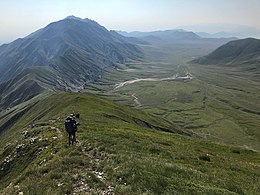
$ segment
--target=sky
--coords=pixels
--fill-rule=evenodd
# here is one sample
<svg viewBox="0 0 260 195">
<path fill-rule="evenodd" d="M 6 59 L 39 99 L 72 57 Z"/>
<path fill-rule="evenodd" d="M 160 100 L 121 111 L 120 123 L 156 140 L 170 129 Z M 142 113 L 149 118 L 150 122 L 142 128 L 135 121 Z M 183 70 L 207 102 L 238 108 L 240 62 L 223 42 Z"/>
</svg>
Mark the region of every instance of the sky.
<svg viewBox="0 0 260 195">
<path fill-rule="evenodd" d="M 72 15 L 83 18 L 88 18 L 96 21 L 110 30 L 137 31 L 147 31 L 171 29 L 185 27 L 189 30 L 203 31 L 211 33 L 222 31 L 231 31 L 231 26 L 249 26 L 253 31 L 260 28 L 260 0 L 0 0 L 0 43 L 9 42 L 17 38 L 23 37 L 52 22 L 63 19 L 67 16 Z"/>
</svg>

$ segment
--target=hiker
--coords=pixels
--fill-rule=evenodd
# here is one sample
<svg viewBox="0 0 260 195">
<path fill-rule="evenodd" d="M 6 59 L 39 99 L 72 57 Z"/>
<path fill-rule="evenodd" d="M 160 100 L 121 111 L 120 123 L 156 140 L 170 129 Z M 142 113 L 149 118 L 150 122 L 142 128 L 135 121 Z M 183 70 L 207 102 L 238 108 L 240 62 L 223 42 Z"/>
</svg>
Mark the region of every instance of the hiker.
<svg viewBox="0 0 260 195">
<path fill-rule="evenodd" d="M 76 140 L 76 136 L 77 126 L 81 125 L 80 124 L 76 122 L 75 117 L 75 116 L 76 115 L 72 114 L 66 118 L 65 122 L 65 126 L 66 130 L 68 133 L 68 141 L 70 146 L 72 144 L 73 145 Z"/>
<path fill-rule="evenodd" d="M 80 118 L 80 114 L 78 114 L 80 113 L 76 114 L 76 118 L 79 119 Z"/>
</svg>

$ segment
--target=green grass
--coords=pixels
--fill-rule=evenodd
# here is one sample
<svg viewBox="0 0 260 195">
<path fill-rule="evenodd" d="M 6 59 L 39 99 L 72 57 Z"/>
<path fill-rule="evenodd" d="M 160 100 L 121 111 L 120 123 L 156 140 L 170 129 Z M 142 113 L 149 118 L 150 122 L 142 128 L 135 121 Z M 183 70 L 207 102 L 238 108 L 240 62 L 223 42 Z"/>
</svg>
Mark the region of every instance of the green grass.
<svg viewBox="0 0 260 195">
<path fill-rule="evenodd" d="M 260 163 L 259 106 L 259 81 L 251 73 L 232 67 L 206 66 L 186 64 L 192 59 L 213 50 L 216 45 L 187 45 L 157 45 L 143 46 L 145 57 L 144 62 L 134 62 L 118 66 L 122 71 L 108 70 L 97 83 L 87 86 L 86 91 L 97 95 L 92 95 L 88 93 L 45 93 L 10 109 L 0 112 L 1 135 L 0 142 L 0 194 L 16 194 L 20 192 L 27 194 L 99 194 L 112 192 L 118 194 L 259 194 Z M 66 135 L 64 128 L 64 118 L 72 112 L 81 113 L 79 121 L 81 125 L 77 134 L 79 141 L 76 146 L 68 147 Z M 171 76 L 177 73 L 184 74 L 188 70 L 195 78 L 190 81 L 139 82 L 114 90 L 114 85 L 120 82 L 140 78 L 163 78 Z M 137 106 L 133 93 L 142 106 Z M 28 131 L 28 135 L 24 136 L 24 131 Z"/>
<path fill-rule="evenodd" d="M 211 142 L 196 138 L 183 136 L 176 134 L 164 132 L 144 127 L 134 121 L 135 118 L 157 126 L 171 128 L 169 123 L 139 110 L 129 108 L 89 94 L 76 94 L 60 93 L 46 95 L 35 100 L 37 103 L 20 118 L 15 125 L 1 136 L 0 166 L 3 167 L 3 161 L 8 156 L 12 159 L 0 173 L 0 194 L 14 194 L 20 191 L 26 194 L 69 194 L 74 192 L 84 194 L 99 194 L 111 191 L 117 194 L 171 194 L 175 193 L 182 194 L 259 194 L 259 185 L 260 169 L 259 164 L 260 156 L 258 152 L 240 147 L 233 147 Z M 73 111 L 81 114 L 81 118 L 78 120 L 81 124 L 77 133 L 79 142 L 76 146 L 68 147 L 63 123 L 65 116 Z M 200 160 L 208 154 L 211 161 Z M 22 134 L 26 129 L 29 133 L 26 137 Z M 33 137 L 35 142 L 30 141 Z"/>
<path fill-rule="evenodd" d="M 129 72 L 123 71 L 110 70 L 106 72 L 98 83 L 88 88 L 87 91 L 103 96 L 119 103 L 140 109 L 164 119 L 178 126 L 183 129 L 187 129 L 194 132 L 207 139 L 233 145 L 251 148 L 256 150 L 260 150 L 260 138 L 259 134 L 260 124 L 260 112 L 259 95 L 260 87 L 259 80 L 249 71 L 243 71 L 238 67 L 230 67 L 211 65 L 207 65 L 187 64 L 187 62 L 198 56 L 204 55 L 212 50 L 213 45 L 160 45 L 158 46 L 146 46 L 143 48 L 146 56 L 145 62 L 127 64 L 119 67 L 124 70 L 131 69 L 135 69 Z M 128 85 L 118 89 L 114 90 L 114 85 L 121 82 L 138 78 L 163 78 L 171 76 L 177 73 L 184 74 L 187 70 L 193 75 L 194 79 L 186 82 L 180 81 L 140 82 Z M 141 104 L 141 107 L 136 103 L 132 93 L 136 97 Z"/>
</svg>

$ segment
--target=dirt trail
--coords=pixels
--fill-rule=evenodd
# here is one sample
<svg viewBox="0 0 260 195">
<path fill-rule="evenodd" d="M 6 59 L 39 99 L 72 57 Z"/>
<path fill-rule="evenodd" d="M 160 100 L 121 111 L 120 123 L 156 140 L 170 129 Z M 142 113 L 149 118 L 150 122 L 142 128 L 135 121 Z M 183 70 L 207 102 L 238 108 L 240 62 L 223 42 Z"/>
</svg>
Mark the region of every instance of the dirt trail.
<svg viewBox="0 0 260 195">
<path fill-rule="evenodd" d="M 142 106 L 142 105 L 138 99 L 135 95 L 136 94 L 132 94 L 132 96 L 134 99 L 134 101 L 136 105 L 135 107 L 137 108 Z"/>
</svg>

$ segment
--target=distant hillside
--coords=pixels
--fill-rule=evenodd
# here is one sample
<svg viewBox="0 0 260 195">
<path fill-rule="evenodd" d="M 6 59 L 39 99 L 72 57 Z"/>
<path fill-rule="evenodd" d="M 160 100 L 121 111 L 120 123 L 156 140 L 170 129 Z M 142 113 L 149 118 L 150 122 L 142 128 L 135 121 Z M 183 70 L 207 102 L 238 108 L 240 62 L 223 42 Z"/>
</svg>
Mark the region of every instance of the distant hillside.
<svg viewBox="0 0 260 195">
<path fill-rule="evenodd" d="M 67 17 L 66 19 L 56 22 L 54 22 L 22 39 L 19 39 L 11 43 L 0 46 L 0 70 L 2 74 L 0 80 L 0 82 L 13 78 L 25 69 L 32 66 L 49 66 L 61 73 L 64 76 L 68 70 L 64 70 L 64 66 L 73 66 L 73 71 L 76 71 L 79 75 L 77 79 L 82 79 L 86 81 L 98 78 L 99 77 L 98 70 L 106 67 L 111 66 L 115 63 L 123 63 L 128 60 L 135 60 L 142 57 L 142 52 L 138 47 L 128 42 L 127 39 L 122 39 L 121 36 L 114 32 L 112 33 L 94 21 L 87 19 L 82 19 L 74 17 Z"/>
<path fill-rule="evenodd" d="M 128 42 L 134 44 L 138 44 L 145 45 L 149 44 L 149 43 L 143 40 L 138 38 L 139 37 L 129 36 L 126 32 L 126 35 L 124 35 L 124 31 L 120 31 L 110 30 L 110 33 L 117 37 L 120 41 L 121 40 L 125 42 Z"/>
<path fill-rule="evenodd" d="M 123 31 L 116 31 L 120 34 L 124 36 L 131 37 L 137 37 L 147 41 L 158 41 L 162 42 L 169 41 L 184 41 L 199 40 L 200 38 L 199 36 L 192 32 L 190 32 L 180 29 L 176 29 L 178 30 L 172 30 L 158 31 L 146 32 L 142 32 L 136 31 L 128 33 Z"/>
<path fill-rule="evenodd" d="M 0 70 L 1 74 L 0 81 L 0 108 L 5 108 L 16 105 L 35 96 L 44 91 L 52 90 L 77 91 L 82 90 L 87 83 L 94 82 L 100 78 L 105 68 L 114 68 L 117 63 L 124 63 L 128 61 L 140 60 L 143 56 L 141 49 L 135 43 L 140 43 L 138 39 L 125 37 L 115 32 L 108 30 L 94 21 L 87 19 L 82 19 L 71 16 L 63 20 L 54 22 L 22 39 L 18 39 L 11 43 L 0 46 Z"/>
<path fill-rule="evenodd" d="M 211 33 L 201 32 L 196 32 L 196 34 L 203 38 L 236 38 L 242 36 L 238 33 L 235 33 L 221 32 L 210 34 Z"/>
<path fill-rule="evenodd" d="M 245 64 L 258 64 L 258 68 L 260 64 L 260 40 L 251 38 L 247 38 L 249 39 L 244 39 L 240 40 L 232 41 L 220 47 L 208 55 L 204 57 L 197 59 L 193 61 L 194 63 L 205 64 L 220 64 L 233 66 Z"/>
<path fill-rule="evenodd" d="M 7 81 L 0 84 L 0 99 L 1 97 L 0 106 L 0 110 L 8 108 L 19 104 L 30 99 L 39 94 L 47 91 L 59 89 L 65 91 L 73 91 L 83 89 L 79 87 L 77 89 L 76 85 L 71 84 L 76 82 L 71 79 L 64 80 L 59 77 L 55 71 L 50 70 L 50 68 L 45 66 L 41 67 L 31 67 L 26 69 L 13 79 Z"/>
<path fill-rule="evenodd" d="M 138 38 L 138 40 L 142 40 L 151 44 L 162 44 L 166 45 L 171 44 L 182 44 L 187 45 L 194 44 L 211 45 L 215 45 L 219 46 L 233 40 L 234 40 L 238 39 L 234 37 L 225 38 L 219 37 L 206 37 L 200 36 L 194 32 L 188 31 L 181 29 L 176 29 L 174 30 L 156 31 L 148 32 L 132 31 L 134 32 L 116 31 L 120 34 L 126 37 L 131 38 Z"/>
</svg>

